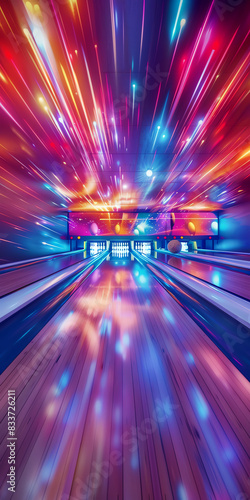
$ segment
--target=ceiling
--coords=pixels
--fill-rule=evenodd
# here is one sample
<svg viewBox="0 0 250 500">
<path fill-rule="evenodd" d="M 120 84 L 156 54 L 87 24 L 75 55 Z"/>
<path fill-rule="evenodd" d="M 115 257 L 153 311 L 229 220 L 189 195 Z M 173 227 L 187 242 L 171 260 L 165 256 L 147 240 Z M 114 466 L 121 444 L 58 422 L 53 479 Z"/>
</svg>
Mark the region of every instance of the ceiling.
<svg viewBox="0 0 250 500">
<path fill-rule="evenodd" d="M 37 210 L 113 210 L 213 210 L 222 209 L 246 199 L 249 186 L 250 160 L 249 123 L 249 11 L 247 1 L 232 2 L 179 0 L 57 0 L 29 1 L 13 0 L 0 6 L 0 135 L 1 203 L 5 211 L 24 216 Z"/>
</svg>

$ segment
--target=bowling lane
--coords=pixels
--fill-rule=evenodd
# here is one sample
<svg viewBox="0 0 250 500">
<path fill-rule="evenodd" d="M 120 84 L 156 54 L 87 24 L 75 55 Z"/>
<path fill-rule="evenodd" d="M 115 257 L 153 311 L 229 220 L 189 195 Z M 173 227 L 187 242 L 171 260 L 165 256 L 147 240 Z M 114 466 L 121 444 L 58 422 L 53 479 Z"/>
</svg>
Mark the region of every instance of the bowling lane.
<svg viewBox="0 0 250 500">
<path fill-rule="evenodd" d="M 10 387 L 16 391 L 18 453 L 17 458 L 17 498 L 50 500 L 89 499 L 103 500 L 210 499 L 222 500 L 245 498 L 249 495 L 249 402 L 250 384 L 184 311 L 140 263 L 112 257 L 95 270 L 5 371 L 1 377 L 0 419 L 1 423 L 0 456 L 2 467 L 0 497 L 7 500 L 5 479 L 8 466 L 6 444 L 7 417 L 6 394 Z"/>
<path fill-rule="evenodd" d="M 213 265 L 194 261 L 162 253 L 154 252 L 153 255 L 158 260 L 169 265 L 210 283 L 223 289 L 238 295 L 243 298 L 250 300 L 250 280 L 248 275 Z"/>
</svg>

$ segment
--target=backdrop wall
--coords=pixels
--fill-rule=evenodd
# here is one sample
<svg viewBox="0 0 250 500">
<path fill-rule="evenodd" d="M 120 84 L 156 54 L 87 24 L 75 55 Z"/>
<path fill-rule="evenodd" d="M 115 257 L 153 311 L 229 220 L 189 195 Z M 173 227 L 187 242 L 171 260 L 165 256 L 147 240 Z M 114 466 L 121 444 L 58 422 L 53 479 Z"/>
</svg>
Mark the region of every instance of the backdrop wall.
<svg viewBox="0 0 250 500">
<path fill-rule="evenodd" d="M 67 213 L 58 215 L 49 214 L 30 218 L 17 216 L 16 223 L 7 216 L 1 221 L 0 236 L 0 264 L 33 258 L 51 254 L 69 251 L 70 247 L 67 237 Z"/>
<path fill-rule="evenodd" d="M 222 238 L 214 248 L 222 250 L 243 251 L 250 251 L 250 203 L 246 203 L 244 204 L 232 207 L 226 210 L 220 217 L 219 228 L 220 226 L 220 238 Z"/>
</svg>

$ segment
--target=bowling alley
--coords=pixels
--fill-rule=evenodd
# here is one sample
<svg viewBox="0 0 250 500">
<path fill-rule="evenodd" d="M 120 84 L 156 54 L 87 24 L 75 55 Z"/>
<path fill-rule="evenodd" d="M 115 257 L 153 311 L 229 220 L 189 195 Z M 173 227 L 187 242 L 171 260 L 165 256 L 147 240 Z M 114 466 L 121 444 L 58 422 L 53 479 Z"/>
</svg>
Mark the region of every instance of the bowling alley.
<svg viewBox="0 0 250 500">
<path fill-rule="evenodd" d="M 248 0 L 0 0 L 0 430 L 0 500 L 250 500 L 250 493 L 250 190 L 250 103 L 249 82 L 250 12 Z"/>
</svg>

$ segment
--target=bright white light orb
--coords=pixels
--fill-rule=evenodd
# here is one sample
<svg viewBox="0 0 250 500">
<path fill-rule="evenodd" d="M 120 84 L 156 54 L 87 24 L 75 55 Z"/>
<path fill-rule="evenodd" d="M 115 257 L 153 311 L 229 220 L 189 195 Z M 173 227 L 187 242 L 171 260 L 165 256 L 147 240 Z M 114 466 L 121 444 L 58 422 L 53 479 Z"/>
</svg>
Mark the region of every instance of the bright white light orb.
<svg viewBox="0 0 250 500">
<path fill-rule="evenodd" d="M 213 231 L 213 232 L 217 233 L 218 229 L 218 223 L 217 221 L 213 221 L 211 224 L 211 228 Z"/>
<path fill-rule="evenodd" d="M 33 33 L 33 35 L 37 45 L 40 47 L 44 47 L 44 46 L 46 42 L 46 38 L 42 29 L 38 28 L 34 28 Z"/>
</svg>

